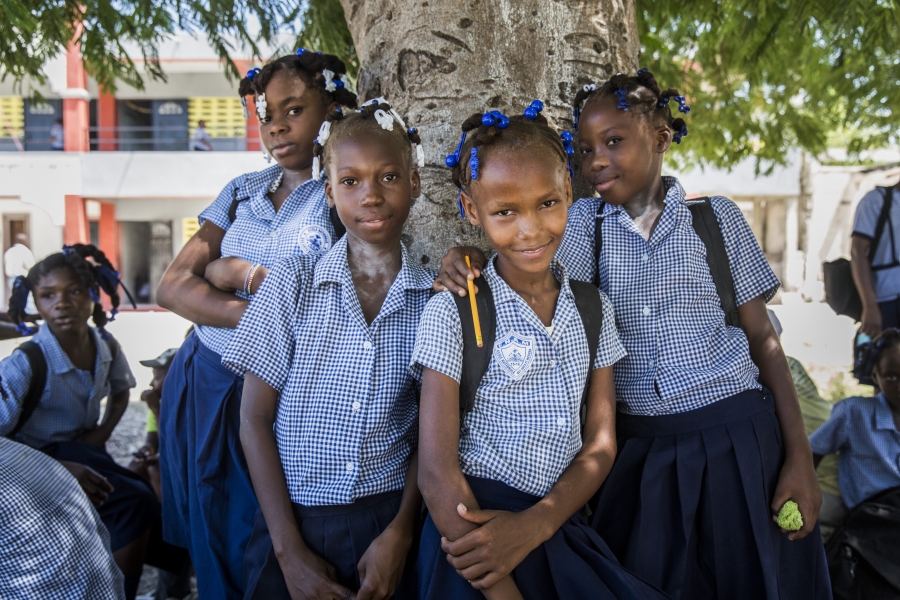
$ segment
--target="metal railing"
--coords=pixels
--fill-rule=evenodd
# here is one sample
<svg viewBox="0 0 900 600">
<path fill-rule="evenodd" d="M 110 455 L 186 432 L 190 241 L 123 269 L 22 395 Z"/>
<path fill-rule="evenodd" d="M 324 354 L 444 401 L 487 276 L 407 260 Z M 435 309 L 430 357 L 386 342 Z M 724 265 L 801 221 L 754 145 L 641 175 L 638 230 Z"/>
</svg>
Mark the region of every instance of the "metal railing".
<svg viewBox="0 0 900 600">
<path fill-rule="evenodd" d="M 158 126 L 147 126 L 89 127 L 85 132 L 90 151 L 194 151 L 194 129 L 181 126 Z M 54 151 L 50 127 L 23 127 L 14 131 L 10 130 L 3 131 L 6 135 L 0 134 L 0 152 Z M 253 139 L 258 139 L 258 127 L 250 128 L 238 128 L 231 126 L 219 126 L 209 125 L 204 128 L 208 135 L 213 151 L 247 151 L 248 134 Z"/>
</svg>

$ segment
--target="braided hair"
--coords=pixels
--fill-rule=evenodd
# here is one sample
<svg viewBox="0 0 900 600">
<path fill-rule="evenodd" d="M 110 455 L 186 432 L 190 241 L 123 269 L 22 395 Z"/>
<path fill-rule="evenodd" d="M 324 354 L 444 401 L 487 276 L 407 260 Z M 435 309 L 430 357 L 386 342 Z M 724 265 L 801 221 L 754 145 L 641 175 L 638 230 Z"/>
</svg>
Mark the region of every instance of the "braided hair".
<svg viewBox="0 0 900 600">
<path fill-rule="evenodd" d="M 275 74 L 284 71 L 292 73 L 301 79 L 308 87 L 318 90 L 326 106 L 333 102 L 353 108 L 357 107 L 357 96 L 349 90 L 341 78 L 346 72 L 346 66 L 337 56 L 307 50 L 300 48 L 294 54 L 283 56 L 267 64 L 261 68 L 248 71 L 247 76 L 240 81 L 238 93 L 244 103 L 247 96 L 259 96 L 264 94 L 266 87 Z"/>
<path fill-rule="evenodd" d="M 323 170 L 327 173 L 327 167 L 332 159 L 334 142 L 358 132 L 383 131 L 402 144 L 407 151 L 416 153 L 416 164 L 420 167 L 424 167 L 424 151 L 418 129 L 413 127 L 408 128 L 402 118 L 383 97 L 366 102 L 359 110 L 346 113 L 339 108 L 328 114 L 314 143 L 313 157 L 314 155 L 313 176 L 319 178 Z"/>
<path fill-rule="evenodd" d="M 617 108 L 639 114 L 655 125 L 664 124 L 673 131 L 673 141 L 680 143 L 682 138 L 689 134 L 683 117 L 674 117 L 668 103 L 673 100 L 678 103 L 678 111 L 685 115 L 690 112 L 690 107 L 686 104 L 684 95 L 674 88 L 661 89 L 654 76 L 650 71 L 645 68 L 638 71 L 637 76 L 629 76 L 619 73 L 602 85 L 588 84 L 584 86 L 577 92 L 573 102 L 574 125 L 577 130 L 580 115 L 583 110 L 602 99 L 613 97 L 618 98 Z"/>
<path fill-rule="evenodd" d="M 93 245 L 87 244 L 75 244 L 71 246 L 64 246 L 62 252 L 51 255 L 34 265 L 25 277 L 21 276 L 16 278 L 9 304 L 8 315 L 17 326 L 18 332 L 27 335 L 35 332 L 25 324 L 27 300 L 30 294 L 37 288 L 42 277 L 58 269 L 68 269 L 76 275 L 88 290 L 94 305 L 92 319 L 105 340 L 109 335 L 105 329 L 106 324 L 114 320 L 120 304 L 118 289 L 121 284 L 118 273 L 103 252 Z M 112 306 L 112 312 L 108 315 L 100 302 L 100 293 L 101 289 L 109 298 Z M 128 290 L 122 286 L 133 305 L 135 304 Z"/>
<path fill-rule="evenodd" d="M 455 153 L 448 156 L 445 162 L 451 169 L 452 180 L 458 189 L 469 192 L 472 181 L 477 178 L 478 169 L 488 157 L 498 152 L 519 151 L 524 150 L 541 153 L 559 160 L 561 166 L 566 167 L 572 153 L 571 144 L 571 135 L 557 133 L 541 113 L 544 105 L 537 99 L 523 114 L 507 117 L 494 110 L 486 114 L 474 113 L 461 124 L 462 137 Z M 460 202 L 460 215 L 464 215 Z M 472 156 L 467 160 L 460 158 Z"/>
<path fill-rule="evenodd" d="M 886 329 L 872 341 L 863 345 L 857 350 L 854 362 L 854 375 L 858 377 L 861 375 L 865 377 L 870 378 L 879 361 L 887 349 L 900 347 L 900 329 L 894 328 Z"/>
</svg>

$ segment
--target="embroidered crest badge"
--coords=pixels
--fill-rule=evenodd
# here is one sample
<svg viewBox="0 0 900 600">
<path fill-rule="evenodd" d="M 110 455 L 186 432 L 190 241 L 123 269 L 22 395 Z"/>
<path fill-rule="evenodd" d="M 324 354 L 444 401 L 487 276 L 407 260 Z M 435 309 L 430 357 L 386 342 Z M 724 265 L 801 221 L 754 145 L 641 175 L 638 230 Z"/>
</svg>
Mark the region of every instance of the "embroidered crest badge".
<svg viewBox="0 0 900 600">
<path fill-rule="evenodd" d="M 331 238 L 329 234 L 323 227 L 314 224 L 304 227 L 298 234 L 298 244 L 304 254 L 314 254 L 328 250 L 331 246 Z"/>
<path fill-rule="evenodd" d="M 534 361 L 535 347 L 535 338 L 531 336 L 524 336 L 512 331 L 505 336 L 497 340 L 494 351 L 495 357 L 503 370 L 512 380 L 517 381 L 522 379 Z"/>
</svg>

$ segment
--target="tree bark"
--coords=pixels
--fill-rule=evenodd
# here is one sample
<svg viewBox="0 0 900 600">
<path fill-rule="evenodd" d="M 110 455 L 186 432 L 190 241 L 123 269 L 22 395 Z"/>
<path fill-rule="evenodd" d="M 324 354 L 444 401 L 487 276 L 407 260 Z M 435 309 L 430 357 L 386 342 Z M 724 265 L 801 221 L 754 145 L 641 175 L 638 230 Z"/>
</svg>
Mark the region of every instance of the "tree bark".
<svg viewBox="0 0 900 600">
<path fill-rule="evenodd" d="M 455 245 L 475 244 L 486 248 L 486 239 L 458 215 L 455 190 L 443 159 L 457 147 L 462 121 L 473 113 L 497 108 L 507 114 L 520 114 L 535 97 L 546 103 L 544 113 L 557 128 L 571 130 L 571 103 L 577 89 L 586 83 L 600 81 L 618 71 L 635 71 L 639 50 L 634 0 L 584 1 L 564 0 L 341 0 L 361 65 L 357 87 L 360 100 L 384 95 L 411 126 L 419 127 L 426 153 L 426 165 L 420 172 L 424 189 L 410 216 L 404 240 L 412 257 L 435 268 L 446 250 Z"/>
</svg>

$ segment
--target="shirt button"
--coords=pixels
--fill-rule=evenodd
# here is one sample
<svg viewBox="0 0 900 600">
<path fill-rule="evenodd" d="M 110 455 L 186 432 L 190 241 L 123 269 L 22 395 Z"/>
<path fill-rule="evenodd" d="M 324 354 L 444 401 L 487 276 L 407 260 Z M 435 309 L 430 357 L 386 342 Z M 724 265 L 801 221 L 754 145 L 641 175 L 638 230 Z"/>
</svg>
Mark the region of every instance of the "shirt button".
<svg viewBox="0 0 900 600">
<path fill-rule="evenodd" d="M 555 367 L 557 366 L 557 362 L 555 359 L 550 361 L 550 365 L 551 367 Z"/>
<path fill-rule="evenodd" d="M 351 473 L 354 469 L 354 463 L 352 462 L 347 462 L 345 466 L 346 466 L 346 470 Z"/>
<path fill-rule="evenodd" d="M 372 344 L 370 341 L 365 341 L 363 345 L 364 349 L 371 349 L 373 345 Z"/>
<path fill-rule="evenodd" d="M 352 404 L 352 409 L 355 411 L 359 410 L 361 407 L 361 403 L 357 401 L 354 401 Z"/>
<path fill-rule="evenodd" d="M 562 426 L 566 425 L 566 419 L 562 417 L 559 417 L 557 420 L 557 424 L 560 426 Z"/>
<path fill-rule="evenodd" d="M 269 233 L 270 237 L 274 237 L 273 238 L 278 236 L 278 234 L 277 230 L 274 230 Z"/>
<path fill-rule="evenodd" d="M 642 260 L 645 262 L 647 262 L 649 259 L 649 255 L 646 253 L 645 252 L 642 256 Z"/>
<path fill-rule="evenodd" d="M 650 314 L 650 309 L 649 307 L 645 307 L 642 309 L 642 313 L 646 316 Z"/>
</svg>

